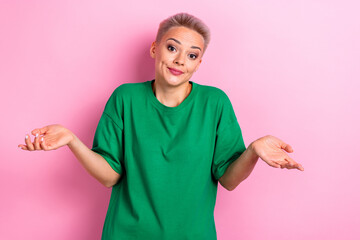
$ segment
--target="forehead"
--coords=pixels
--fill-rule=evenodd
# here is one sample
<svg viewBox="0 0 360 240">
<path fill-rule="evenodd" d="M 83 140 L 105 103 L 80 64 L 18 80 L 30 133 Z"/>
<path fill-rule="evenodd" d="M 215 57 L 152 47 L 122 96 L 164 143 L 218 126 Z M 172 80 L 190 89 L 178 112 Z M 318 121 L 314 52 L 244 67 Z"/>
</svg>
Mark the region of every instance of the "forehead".
<svg viewBox="0 0 360 240">
<path fill-rule="evenodd" d="M 163 42 L 170 38 L 174 38 L 180 41 L 182 45 L 186 45 L 197 46 L 201 47 L 203 49 L 204 44 L 204 40 L 201 34 L 191 29 L 184 27 L 172 27 L 165 33 L 162 39 Z"/>
</svg>

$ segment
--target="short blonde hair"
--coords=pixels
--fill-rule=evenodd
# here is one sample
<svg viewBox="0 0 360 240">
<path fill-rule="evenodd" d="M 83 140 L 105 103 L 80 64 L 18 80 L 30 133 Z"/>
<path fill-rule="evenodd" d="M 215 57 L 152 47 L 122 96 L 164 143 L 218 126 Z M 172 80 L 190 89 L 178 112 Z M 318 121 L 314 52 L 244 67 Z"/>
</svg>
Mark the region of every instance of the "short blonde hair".
<svg viewBox="0 0 360 240">
<path fill-rule="evenodd" d="M 170 28 L 175 27 L 182 27 L 180 26 L 186 27 L 193 30 L 197 32 L 203 37 L 204 41 L 204 49 L 202 55 L 203 55 L 210 41 L 210 29 L 198 18 L 192 15 L 187 13 L 181 12 L 169 17 L 161 22 L 159 25 L 159 27 L 156 38 L 156 42 L 159 44 L 163 36 Z"/>
</svg>

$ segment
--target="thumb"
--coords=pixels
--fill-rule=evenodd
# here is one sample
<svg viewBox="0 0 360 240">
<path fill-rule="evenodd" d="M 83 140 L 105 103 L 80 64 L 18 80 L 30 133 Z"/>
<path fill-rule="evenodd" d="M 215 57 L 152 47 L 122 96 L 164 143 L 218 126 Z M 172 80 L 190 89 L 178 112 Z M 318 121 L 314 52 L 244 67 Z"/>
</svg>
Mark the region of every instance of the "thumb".
<svg viewBox="0 0 360 240">
<path fill-rule="evenodd" d="M 48 131 L 48 127 L 46 126 L 42 128 L 37 128 L 31 131 L 32 134 L 34 135 L 38 134 L 41 135 L 39 134 L 44 134 Z"/>
<path fill-rule="evenodd" d="M 282 143 L 281 148 L 290 153 L 291 152 L 293 152 L 293 149 L 290 145 L 283 142 Z"/>
</svg>

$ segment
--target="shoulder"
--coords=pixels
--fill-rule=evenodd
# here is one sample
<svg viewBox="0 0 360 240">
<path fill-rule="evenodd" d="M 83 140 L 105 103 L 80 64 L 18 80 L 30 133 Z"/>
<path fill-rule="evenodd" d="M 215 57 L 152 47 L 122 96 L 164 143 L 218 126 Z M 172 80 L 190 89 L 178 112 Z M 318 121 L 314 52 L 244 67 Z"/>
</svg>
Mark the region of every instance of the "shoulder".
<svg viewBox="0 0 360 240">
<path fill-rule="evenodd" d="M 229 98 L 225 91 L 217 87 L 208 85 L 198 84 L 199 93 L 205 98 L 212 99 L 218 102 L 218 101 L 222 102 L 227 101 L 229 101 Z"/>
<path fill-rule="evenodd" d="M 124 104 L 125 105 L 131 101 L 132 97 L 138 95 L 141 91 L 140 89 L 144 88 L 144 82 L 140 82 L 138 83 L 123 83 L 114 89 L 110 95 L 108 99 L 106 104 L 105 111 L 110 112 L 119 111 L 124 108 Z"/>
<path fill-rule="evenodd" d="M 138 95 L 145 92 L 145 86 L 146 82 L 138 82 L 136 83 L 123 83 L 117 87 L 115 88 L 111 94 L 110 99 L 117 101 L 127 101 L 131 100 L 134 96 L 140 96 Z"/>
<path fill-rule="evenodd" d="M 123 83 L 116 88 L 113 92 L 112 94 L 114 95 L 118 95 L 125 96 L 137 91 L 145 87 L 144 86 L 145 82 L 139 82 L 135 83 Z"/>
</svg>

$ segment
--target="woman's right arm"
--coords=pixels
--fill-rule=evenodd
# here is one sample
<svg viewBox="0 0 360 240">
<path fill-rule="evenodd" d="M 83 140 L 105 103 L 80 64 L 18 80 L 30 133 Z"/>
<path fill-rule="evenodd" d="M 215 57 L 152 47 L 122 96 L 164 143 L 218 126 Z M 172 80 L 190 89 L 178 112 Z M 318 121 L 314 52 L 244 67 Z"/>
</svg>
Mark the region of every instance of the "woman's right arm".
<svg viewBox="0 0 360 240">
<path fill-rule="evenodd" d="M 97 179 L 100 183 L 109 188 L 113 186 L 119 180 L 121 175 L 114 171 L 105 159 L 99 154 L 95 152 L 90 149 L 74 134 L 69 130 L 62 126 L 58 124 L 54 124 L 39 129 L 35 129 L 31 132 L 35 137 L 33 144 L 29 136 L 25 140 L 26 145 L 17 145 L 22 149 L 31 151 L 38 150 L 54 150 L 66 145 L 68 146 L 75 156 L 90 175 Z"/>
<path fill-rule="evenodd" d="M 113 186 L 120 179 L 120 175 L 112 169 L 112 168 L 104 158 L 99 154 L 95 152 L 90 149 L 73 133 L 73 139 L 69 142 L 68 146 L 74 154 L 79 161 L 88 172 L 101 183 L 105 186 L 109 188 Z"/>
</svg>

